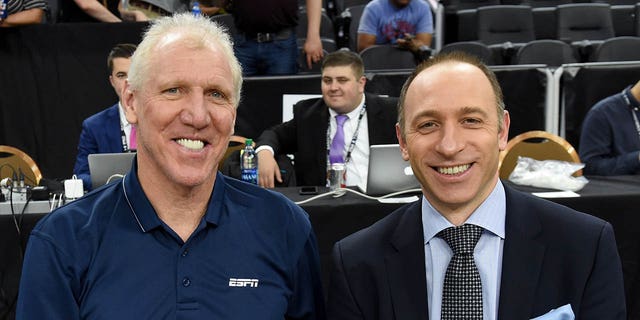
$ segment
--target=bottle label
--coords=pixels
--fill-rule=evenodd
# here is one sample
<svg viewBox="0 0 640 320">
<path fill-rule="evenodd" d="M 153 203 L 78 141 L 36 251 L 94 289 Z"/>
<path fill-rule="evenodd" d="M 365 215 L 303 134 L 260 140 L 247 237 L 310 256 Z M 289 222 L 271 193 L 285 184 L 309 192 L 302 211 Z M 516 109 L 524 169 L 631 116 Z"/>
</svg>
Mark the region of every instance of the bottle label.
<svg viewBox="0 0 640 320">
<path fill-rule="evenodd" d="M 254 184 L 258 184 L 258 178 L 257 169 L 253 168 L 249 168 L 251 169 L 242 169 L 241 172 L 241 179 L 246 182 L 248 182 Z"/>
</svg>

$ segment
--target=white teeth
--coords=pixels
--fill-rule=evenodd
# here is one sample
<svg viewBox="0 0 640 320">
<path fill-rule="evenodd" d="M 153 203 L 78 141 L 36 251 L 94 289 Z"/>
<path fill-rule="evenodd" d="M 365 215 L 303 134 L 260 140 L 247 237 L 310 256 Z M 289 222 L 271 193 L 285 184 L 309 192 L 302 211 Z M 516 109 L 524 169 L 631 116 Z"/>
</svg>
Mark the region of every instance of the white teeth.
<svg viewBox="0 0 640 320">
<path fill-rule="evenodd" d="M 439 173 L 443 174 L 452 175 L 458 174 L 467 170 L 470 166 L 469 164 L 464 164 L 466 165 L 462 165 L 451 167 L 440 167 L 437 169 Z"/>
<path fill-rule="evenodd" d="M 199 150 L 203 148 L 204 146 L 204 142 L 199 140 L 192 140 L 183 138 L 177 140 L 177 143 L 189 149 L 195 150 Z"/>
</svg>

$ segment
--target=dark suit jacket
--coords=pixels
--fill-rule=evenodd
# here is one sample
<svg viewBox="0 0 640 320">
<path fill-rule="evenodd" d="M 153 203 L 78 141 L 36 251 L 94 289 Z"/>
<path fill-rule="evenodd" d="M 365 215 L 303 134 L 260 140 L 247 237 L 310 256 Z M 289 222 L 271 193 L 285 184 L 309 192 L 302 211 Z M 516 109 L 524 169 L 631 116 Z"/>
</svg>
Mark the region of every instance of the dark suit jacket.
<svg viewBox="0 0 640 320">
<path fill-rule="evenodd" d="M 326 135 L 329 118 L 328 107 L 322 98 L 316 98 L 301 101 L 294 106 L 294 116 L 291 120 L 273 127 L 264 131 L 257 140 L 257 146 L 268 145 L 273 147 L 275 154 L 295 154 L 294 166 L 296 173 L 297 185 L 322 186 L 326 185 L 326 152 L 327 148 Z M 369 137 L 369 144 L 391 144 L 398 143 L 395 132 L 395 124 L 397 120 L 397 112 L 396 108 L 397 98 L 381 97 L 370 94 L 365 94 L 365 99 L 368 123 Z"/>
<path fill-rule="evenodd" d="M 625 301 L 621 266 L 611 225 L 605 221 L 517 191 L 506 186 L 506 221 L 498 319 L 510 320 L 529 319 L 545 314 L 551 310 L 570 303 L 577 319 L 625 319 Z M 334 247 L 329 293 L 328 310 L 329 319 L 369 319 L 392 320 L 428 319 L 427 293 L 424 264 L 424 252 L 421 216 L 421 200 L 400 208 L 371 226 L 340 241 Z"/>
<path fill-rule="evenodd" d="M 78 145 L 78 152 L 73 172 L 77 177 L 83 180 L 84 189 L 91 190 L 91 183 L 88 162 L 88 155 L 95 153 L 114 153 L 123 152 L 121 137 L 121 128 L 118 107 L 118 103 L 102 111 L 91 116 L 83 121 L 82 126 L 82 130 Z"/>
</svg>

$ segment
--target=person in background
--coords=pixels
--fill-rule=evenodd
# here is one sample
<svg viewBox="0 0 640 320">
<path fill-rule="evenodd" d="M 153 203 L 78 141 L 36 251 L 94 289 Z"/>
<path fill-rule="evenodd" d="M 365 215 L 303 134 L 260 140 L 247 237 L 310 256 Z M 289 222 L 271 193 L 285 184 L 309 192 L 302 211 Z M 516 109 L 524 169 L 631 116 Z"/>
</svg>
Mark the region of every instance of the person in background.
<svg viewBox="0 0 640 320">
<path fill-rule="evenodd" d="M 125 9 L 121 0 L 118 6 L 118 9 L 124 20 L 137 21 L 145 21 L 152 20 L 177 13 L 190 11 L 190 0 L 126 0 L 127 5 Z"/>
<path fill-rule="evenodd" d="M 430 52 L 429 46 L 431 45 L 433 29 L 433 20 L 429 3 L 423 0 L 373 0 L 365 6 L 358 28 L 357 50 L 360 52 L 369 47 L 374 45 L 389 44 L 397 45 L 401 48 L 408 49 L 417 55 L 422 51 Z"/>
<path fill-rule="evenodd" d="M 363 62 L 357 53 L 340 50 L 327 55 L 323 61 L 321 84 L 322 98 L 303 100 L 294 106 L 293 119 L 264 131 L 257 140 L 259 185 L 270 188 L 274 187 L 275 181 L 282 182 L 280 171 L 273 155 L 294 154 L 295 158 L 294 164 L 297 184 L 308 186 L 325 186 L 327 179 L 327 169 L 333 161 L 331 147 L 338 131 L 338 117 L 343 117 L 343 137 L 337 162 L 346 163 L 346 186 L 359 186 L 362 190 L 366 190 L 370 144 L 386 144 L 397 143 L 394 126 L 396 117 L 395 98 L 381 97 L 364 93 L 365 82 Z"/>
<path fill-rule="evenodd" d="M 582 125 L 579 149 L 580 160 L 585 163 L 584 174 L 589 175 L 632 175 L 640 173 L 640 81 L 635 84 L 629 86 L 619 93 L 608 97 L 600 101 L 589 110 Z"/>
<path fill-rule="evenodd" d="M 216 167 L 223 156 L 233 130 L 242 83 L 241 68 L 233 53 L 231 40 L 220 26 L 207 18 L 185 13 L 154 20 L 132 58 L 129 76 L 123 91 L 122 100 L 128 121 L 138 128 L 138 151 L 131 171 L 118 183 L 110 184 L 52 212 L 38 222 L 31 234 L 25 255 L 17 305 L 17 319 L 324 319 L 324 304 L 316 240 L 307 213 L 282 195 L 220 174 Z"/>
<path fill-rule="evenodd" d="M 91 190 L 91 182 L 87 155 L 97 153 L 114 153 L 135 151 L 136 146 L 131 144 L 135 142 L 135 129 L 126 119 L 121 96 L 128 74 L 132 56 L 136 49 L 136 45 L 124 43 L 115 45 L 111 50 L 107 58 L 107 64 L 109 71 L 109 80 L 118 98 L 118 102 L 112 106 L 83 120 L 78 146 L 78 151 L 73 171 L 78 178 L 83 180 L 84 190 Z"/>
<path fill-rule="evenodd" d="M 223 6 L 223 0 L 203 0 L 199 2 L 202 14 L 208 16 L 213 16 L 217 15 L 226 14 L 227 12 L 225 8 Z"/>
<path fill-rule="evenodd" d="M 612 226 L 603 220 L 515 190 L 500 182 L 498 174 L 499 153 L 506 148 L 510 121 L 495 74 L 475 57 L 458 52 L 437 56 L 418 66 L 405 82 L 399 99 L 397 133 L 403 159 L 409 161 L 417 179 L 421 183 L 423 196 L 419 201 L 403 206 L 371 226 L 337 242 L 334 248 L 328 296 L 328 318 L 337 320 L 344 319 L 530 319 L 542 316 L 549 319 L 626 319 L 625 298 L 621 265 Z"/>
<path fill-rule="evenodd" d="M 62 13 L 58 22 L 121 22 L 122 20 L 108 9 L 107 7 L 97 0 L 66 0 L 60 2 L 60 9 Z"/>
<path fill-rule="evenodd" d="M 263 0 L 259 2 L 252 0 L 233 0 L 229 6 L 229 0 L 224 0 L 222 7 L 228 8 L 233 16 L 238 32 L 234 38 L 234 47 L 235 53 L 242 66 L 244 76 L 261 75 L 284 75 L 297 73 L 298 48 L 295 29 L 297 25 L 299 8 L 297 0 Z M 320 36 L 320 24 L 322 4 L 322 0 L 306 0 L 306 12 L 308 19 L 308 28 L 303 49 L 306 55 L 309 69 L 311 69 L 312 62 L 322 61 L 323 51 Z"/>
<path fill-rule="evenodd" d="M 6 18 L 0 18 L 0 27 L 13 27 L 25 25 L 39 24 L 42 22 L 45 12 L 47 9 L 47 4 L 45 0 L 8 0 L 5 9 L 7 14 Z"/>
</svg>

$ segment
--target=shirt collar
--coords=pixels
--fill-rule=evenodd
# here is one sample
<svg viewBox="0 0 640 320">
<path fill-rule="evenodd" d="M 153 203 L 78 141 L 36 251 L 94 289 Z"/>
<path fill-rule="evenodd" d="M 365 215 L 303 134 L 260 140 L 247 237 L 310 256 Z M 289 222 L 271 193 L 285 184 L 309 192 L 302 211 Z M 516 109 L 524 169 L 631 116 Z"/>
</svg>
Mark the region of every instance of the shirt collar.
<svg viewBox="0 0 640 320">
<path fill-rule="evenodd" d="M 125 128 L 130 125 L 126 118 L 124 110 L 122 105 L 120 101 L 118 101 L 118 107 L 120 122 L 121 128 Z"/>
<path fill-rule="evenodd" d="M 506 200 L 504 188 L 499 179 L 492 192 L 485 200 L 472 214 L 465 223 L 479 226 L 503 239 L 505 235 Z M 436 210 L 431 205 L 423 195 L 422 204 L 422 219 L 424 238 L 425 244 L 429 242 L 435 235 L 446 228 L 454 226 L 449 221 Z"/>
<path fill-rule="evenodd" d="M 363 94 L 360 102 L 356 108 L 350 112 L 345 115 L 347 115 L 349 119 L 354 119 L 358 117 L 360 112 L 360 111 L 364 105 L 365 101 L 365 95 Z M 331 119 L 335 119 L 335 116 L 339 114 L 334 110 L 328 107 Z"/>
<path fill-rule="evenodd" d="M 632 84 L 626 88 L 624 90 L 622 93 L 626 98 L 625 100 L 627 101 L 629 105 L 627 106 L 633 109 L 638 108 L 640 107 L 640 103 L 631 93 Z"/>
<path fill-rule="evenodd" d="M 162 225 L 162 222 L 155 211 L 149 200 L 143 191 L 137 176 L 137 156 L 135 156 L 130 172 L 126 175 L 122 181 L 125 198 L 131 209 L 132 213 L 138 224 L 143 232 L 147 232 Z M 222 214 L 223 207 L 222 203 L 225 196 L 226 188 L 226 183 L 223 175 L 217 172 L 213 191 L 206 211 L 203 219 L 209 224 L 218 225 Z"/>
</svg>

